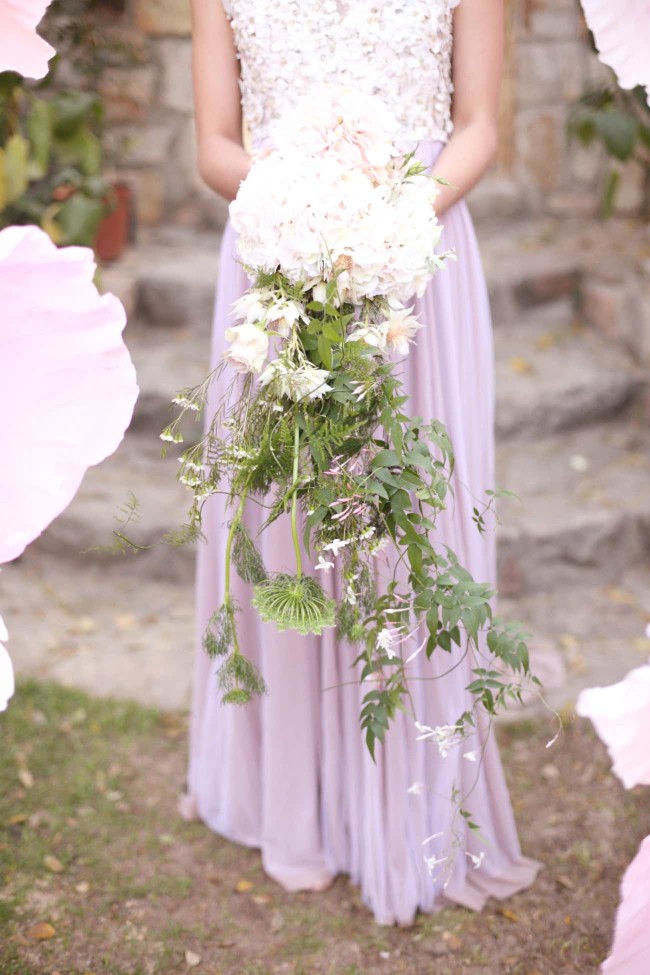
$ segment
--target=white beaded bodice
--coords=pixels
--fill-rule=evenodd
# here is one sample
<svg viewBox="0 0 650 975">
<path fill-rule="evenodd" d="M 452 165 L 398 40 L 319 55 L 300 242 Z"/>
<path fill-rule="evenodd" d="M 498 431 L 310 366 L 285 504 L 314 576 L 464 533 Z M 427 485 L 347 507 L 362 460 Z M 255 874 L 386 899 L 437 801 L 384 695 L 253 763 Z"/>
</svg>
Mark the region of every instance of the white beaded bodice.
<svg viewBox="0 0 650 975">
<path fill-rule="evenodd" d="M 399 122 L 403 142 L 447 141 L 451 131 L 451 70 L 453 9 L 460 0 L 269 0 L 222 0 L 231 24 L 241 65 L 241 86 L 244 117 L 255 146 L 265 143 L 269 124 L 313 84 L 343 84 L 381 97 Z"/>
</svg>

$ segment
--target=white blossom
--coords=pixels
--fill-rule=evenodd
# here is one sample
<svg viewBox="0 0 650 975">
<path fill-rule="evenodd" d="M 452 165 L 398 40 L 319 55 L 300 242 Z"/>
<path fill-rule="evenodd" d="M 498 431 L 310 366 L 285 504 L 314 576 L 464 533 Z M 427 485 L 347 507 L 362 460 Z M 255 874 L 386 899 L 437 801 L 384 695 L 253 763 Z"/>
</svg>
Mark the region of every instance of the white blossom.
<svg viewBox="0 0 650 975">
<path fill-rule="evenodd" d="M 315 570 L 322 570 L 328 572 L 335 567 L 335 563 L 331 561 L 325 560 L 320 554 L 318 558 L 318 563 L 315 567 Z"/>
<path fill-rule="evenodd" d="M 428 740 L 434 742 L 437 746 L 440 754 L 443 758 L 447 756 L 449 752 L 452 748 L 463 740 L 464 735 L 462 726 L 458 725 L 453 726 L 447 725 L 432 727 L 416 721 L 415 726 L 420 733 L 416 740 Z"/>
</svg>

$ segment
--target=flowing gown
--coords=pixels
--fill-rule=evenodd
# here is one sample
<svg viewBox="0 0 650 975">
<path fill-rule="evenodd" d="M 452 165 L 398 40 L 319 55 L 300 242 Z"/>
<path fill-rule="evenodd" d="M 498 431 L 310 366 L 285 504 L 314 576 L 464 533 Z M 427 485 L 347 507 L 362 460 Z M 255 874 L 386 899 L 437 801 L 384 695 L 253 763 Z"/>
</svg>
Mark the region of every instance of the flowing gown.
<svg viewBox="0 0 650 975">
<path fill-rule="evenodd" d="M 399 714 L 372 764 L 359 727 L 360 702 L 365 692 L 350 667 L 357 649 L 335 641 L 332 629 L 318 637 L 279 632 L 250 609 L 250 588 L 235 577 L 235 596 L 242 607 L 240 644 L 263 672 L 269 693 L 245 707 L 221 705 L 214 664 L 199 643 L 209 616 L 221 602 L 228 513 L 218 495 L 207 504 L 204 530 L 208 541 L 198 549 L 197 646 L 190 737 L 188 796 L 200 818 L 214 831 L 236 842 L 261 849 L 264 870 L 287 890 L 320 889 L 339 873 L 348 873 L 380 924 L 410 924 L 418 910 L 429 912 L 451 902 L 480 910 L 487 896 L 506 897 L 532 883 L 539 865 L 522 856 L 494 736 L 481 732 L 485 744 L 482 763 L 463 760 L 463 747 L 441 756 L 433 744 L 418 740 L 412 718 Z M 228 0 L 226 8 L 240 61 L 243 112 L 255 146 L 265 144 L 269 122 L 313 83 L 332 81 L 380 95 L 399 120 L 404 148 L 418 147 L 418 155 L 432 165 L 450 134 L 452 12 L 458 0 L 273 0 Z M 437 542 L 450 545 L 477 580 L 495 582 L 495 534 L 480 535 L 472 520 L 473 501 L 493 485 L 493 347 L 487 292 L 474 233 L 464 202 L 445 213 L 443 246 L 456 249 L 458 261 L 436 276 L 415 308 L 424 326 L 402 368 L 411 414 L 444 421 L 456 450 L 455 502 L 439 521 Z M 418 720 L 432 726 L 453 724 L 472 701 L 464 688 L 473 679 L 467 658 L 442 679 L 413 682 Z M 237 261 L 233 231 L 225 227 L 213 325 L 213 364 L 222 356 L 232 303 L 250 284 Z M 268 571 L 291 571 L 295 561 L 285 515 L 261 535 L 261 550 Z M 445 856 L 453 828 L 459 845 L 444 884 L 430 875 L 423 856 Z M 453 660 L 441 652 L 429 663 L 422 653 L 410 665 L 413 678 L 448 671 Z M 454 788 L 469 796 L 465 803 L 488 842 L 485 846 L 457 815 L 450 797 Z M 262 521 L 258 507 L 251 504 L 245 520 L 253 535 Z M 335 594 L 341 582 L 336 571 L 320 581 Z M 478 870 L 470 857 L 486 853 Z"/>
</svg>

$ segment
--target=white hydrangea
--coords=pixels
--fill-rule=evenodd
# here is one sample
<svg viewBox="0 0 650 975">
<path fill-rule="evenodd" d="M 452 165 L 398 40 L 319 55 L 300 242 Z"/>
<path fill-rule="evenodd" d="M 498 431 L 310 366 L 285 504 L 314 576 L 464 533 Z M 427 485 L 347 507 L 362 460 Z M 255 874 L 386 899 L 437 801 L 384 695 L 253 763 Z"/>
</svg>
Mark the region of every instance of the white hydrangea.
<svg viewBox="0 0 650 975">
<path fill-rule="evenodd" d="M 407 176 L 408 165 L 393 147 L 396 123 L 379 98 L 336 88 L 319 89 L 302 99 L 293 111 L 274 127 L 275 146 L 258 154 L 229 211 L 243 265 L 272 273 L 279 270 L 294 284 L 308 282 L 312 286 L 336 276 L 340 299 L 356 304 L 366 297 L 385 296 L 402 302 L 422 294 L 430 277 L 442 266 L 445 256 L 438 253 L 441 231 L 434 208 L 438 185 L 424 173 Z"/>
</svg>

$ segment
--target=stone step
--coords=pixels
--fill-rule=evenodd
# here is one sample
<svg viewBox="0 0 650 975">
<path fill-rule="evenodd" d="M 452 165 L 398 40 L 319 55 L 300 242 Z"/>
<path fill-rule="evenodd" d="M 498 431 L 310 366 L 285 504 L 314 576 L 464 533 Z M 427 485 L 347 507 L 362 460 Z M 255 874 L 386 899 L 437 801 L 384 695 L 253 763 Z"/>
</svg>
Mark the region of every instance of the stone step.
<svg viewBox="0 0 650 975">
<path fill-rule="evenodd" d="M 178 448 L 171 445 L 167 456 L 161 457 L 162 444 L 155 436 L 127 434 L 117 451 L 100 465 L 89 469 L 73 502 L 29 548 L 38 556 L 58 557 L 61 565 L 74 564 L 75 573 L 88 566 L 100 565 L 103 571 L 131 579 L 136 586 L 143 572 L 151 579 L 183 582 L 191 580 L 195 555 L 194 547 L 190 545 L 175 547 L 164 542 L 163 535 L 180 529 L 185 522 L 192 494 L 176 479 Z M 128 546 L 123 554 L 104 551 L 118 541 L 115 532 L 120 532 L 145 549 L 137 552 Z M 138 501 L 135 517 L 125 524 L 132 495 Z"/>
<path fill-rule="evenodd" d="M 189 705 L 195 640 L 193 579 L 191 573 L 175 580 L 161 580 L 152 575 L 146 562 L 135 575 L 136 560 L 125 573 L 116 562 L 110 570 L 91 561 L 80 571 L 62 571 L 61 558 L 30 547 L 23 559 L 2 568 L 3 614 L 10 631 L 10 649 L 18 675 L 56 681 L 102 696 L 135 699 L 146 705 L 163 708 L 185 708 Z M 551 592 L 500 601 L 499 612 L 508 618 L 522 620 L 533 636 L 530 640 L 532 669 L 545 682 L 544 697 L 553 708 L 562 709 L 573 702 L 581 688 L 617 681 L 629 670 L 648 661 L 650 642 L 643 633 L 650 616 L 650 569 L 634 568 L 627 570 L 614 585 L 564 587 Z M 537 704 L 536 710 L 549 717 L 549 740 L 557 731 L 550 713 Z M 507 715 L 521 721 L 522 710 L 513 708 Z"/>
<path fill-rule="evenodd" d="M 599 425 L 589 429 L 572 431 L 525 444 L 503 444 L 498 451 L 497 484 L 517 494 L 520 500 L 500 501 L 500 526 L 498 536 L 500 591 L 506 595 L 556 590 L 568 585 L 612 583 L 631 565 L 650 564 L 650 435 L 645 427 L 630 421 Z"/>
<path fill-rule="evenodd" d="M 532 637 L 529 641 L 532 668 L 545 683 L 544 698 L 548 705 L 559 710 L 572 705 L 581 689 L 593 686 L 605 686 L 619 680 L 632 669 L 647 663 L 650 653 L 650 640 L 644 633 L 650 618 L 650 565 L 627 568 L 613 583 L 572 585 L 545 592 L 532 593 L 516 599 L 500 598 L 498 610 L 505 618 L 521 620 Z M 539 700 L 533 710 L 543 714 L 545 707 Z M 521 720 L 521 712 L 514 708 L 512 716 Z"/>
<path fill-rule="evenodd" d="M 631 406 L 648 383 L 648 377 L 633 366 L 626 354 L 610 347 L 601 337 L 575 325 L 558 325 L 554 316 L 537 316 L 533 325 L 505 326 L 495 331 L 497 374 L 497 434 L 502 439 L 528 439 L 602 420 Z M 134 415 L 133 429 L 157 436 L 176 414 L 170 402 L 181 387 L 199 383 L 208 373 L 210 339 L 205 327 L 185 327 L 166 331 L 149 329 L 136 322 L 130 322 L 125 337 L 136 366 L 141 391 Z"/>
<path fill-rule="evenodd" d="M 512 442 L 499 446 L 496 484 L 516 493 L 517 498 L 499 501 L 499 591 L 506 596 L 552 591 L 570 585 L 613 583 L 628 567 L 650 562 L 650 434 L 628 419 L 561 434 L 522 445 Z M 191 495 L 176 479 L 178 448 L 171 447 L 168 457 L 161 459 L 156 438 L 147 433 L 130 433 L 114 456 L 89 471 L 75 500 L 34 545 L 34 550 L 80 566 L 97 563 L 137 580 L 143 571 L 150 577 L 182 582 L 191 578 L 196 553 L 191 545 L 176 548 L 160 543 L 163 535 L 185 523 Z M 140 501 L 140 521 L 129 525 L 125 533 L 147 549 L 135 555 L 107 555 L 95 547 L 109 544 L 130 491 Z"/>
<path fill-rule="evenodd" d="M 211 321 L 216 287 L 220 241 L 219 233 L 198 231 L 180 227 L 164 226 L 155 228 L 143 228 L 138 243 L 129 249 L 118 263 L 104 267 L 101 273 L 101 289 L 113 291 L 122 299 L 129 313 L 148 326 L 172 327 L 206 325 Z M 489 290 L 495 326 L 519 320 L 528 309 L 561 303 L 569 318 L 579 306 L 579 293 L 583 272 L 584 248 L 576 246 L 572 236 L 542 223 L 509 224 L 507 233 L 485 230 L 480 233 L 481 252 Z"/>
<path fill-rule="evenodd" d="M 647 386 L 649 377 L 633 363 L 628 355 L 577 323 L 562 324 L 550 316 L 535 316 L 534 322 L 505 326 L 495 330 L 497 436 L 502 440 L 514 439 L 525 440 L 596 422 L 617 414 L 633 404 Z"/>
</svg>

